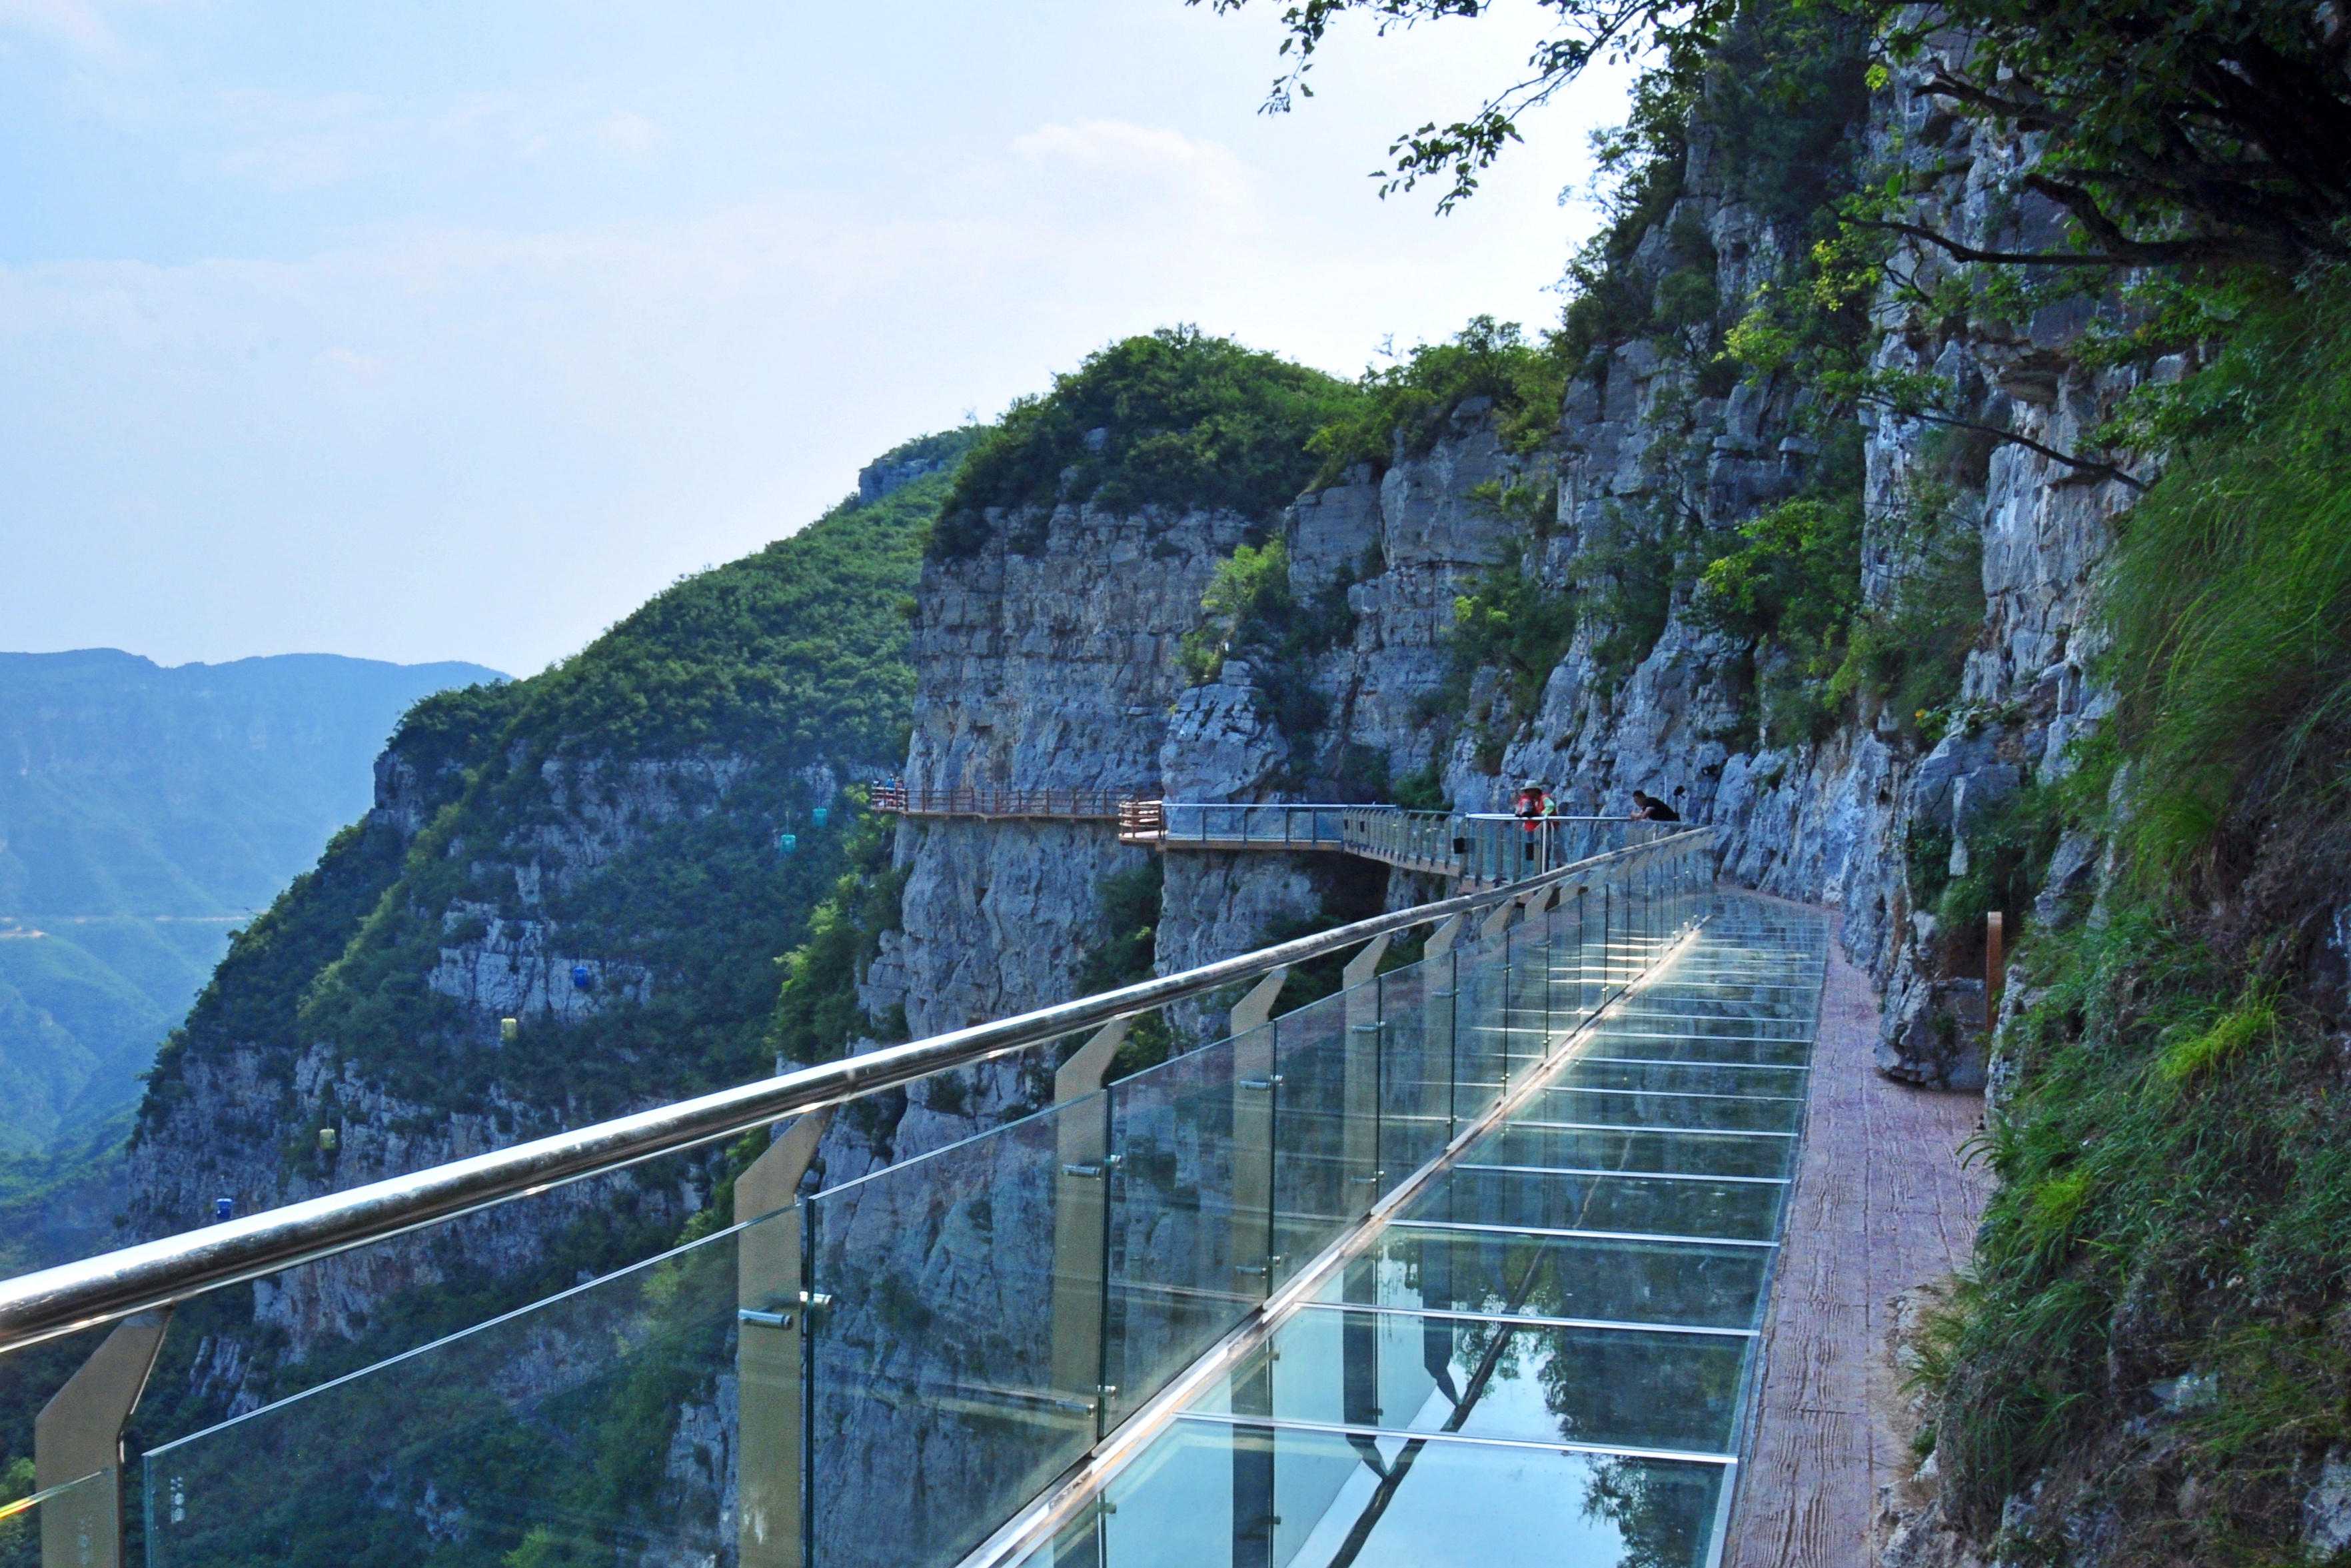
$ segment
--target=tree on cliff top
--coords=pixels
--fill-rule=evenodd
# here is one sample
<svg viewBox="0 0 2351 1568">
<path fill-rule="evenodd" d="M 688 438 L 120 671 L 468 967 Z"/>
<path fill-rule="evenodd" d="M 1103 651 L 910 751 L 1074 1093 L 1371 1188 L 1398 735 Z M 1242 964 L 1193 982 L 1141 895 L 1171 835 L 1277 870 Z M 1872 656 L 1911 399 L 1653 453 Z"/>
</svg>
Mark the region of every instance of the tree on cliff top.
<svg viewBox="0 0 2351 1568">
<path fill-rule="evenodd" d="M 1089 502 L 1121 512 L 1147 506 L 1222 507 L 1259 520 L 1270 517 L 1304 488 L 1319 464 L 1306 444 L 1316 431 L 1344 415 L 1361 394 L 1347 382 L 1185 325 L 1121 340 L 1088 357 L 1076 372 L 1058 374 L 1050 394 L 1019 399 L 967 460 L 948 497 L 931 548 L 935 556 L 976 554 L 988 537 L 986 509 Z"/>
<path fill-rule="evenodd" d="M 1890 62 L 1948 51 L 1956 63 L 1930 74 L 1929 88 L 1970 117 L 2043 139 L 2022 183 L 2073 214 L 2074 245 L 2021 253 L 1978 251 L 1918 225 L 1881 219 L 1970 260 L 2125 267 L 2242 261 L 2281 265 L 2351 249 L 2339 225 L 2351 194 L 2351 26 L 2340 7 L 2256 0 L 2191 0 L 2155 6 L 2139 0 L 1949 0 L 1928 9 L 1887 0 L 1791 0 L 1796 13 L 1842 13 L 1867 26 Z M 1413 190 L 1423 179 L 1447 182 L 1440 210 L 1473 193 L 1481 173 L 1520 133 L 1519 122 L 1602 58 L 1653 60 L 1667 76 L 1688 76 L 1752 0 L 1538 0 L 1559 18 L 1518 79 L 1459 121 L 1425 124 L 1392 142 L 1382 193 Z M 1281 12 L 1283 70 L 1265 106 L 1280 112 L 1311 91 L 1307 78 L 1330 28 L 1345 12 L 1367 13 L 1381 34 L 1426 22 L 1487 15 L 1495 0 L 1290 0 Z M 1186 0 L 1228 13 L 1249 0 Z"/>
</svg>

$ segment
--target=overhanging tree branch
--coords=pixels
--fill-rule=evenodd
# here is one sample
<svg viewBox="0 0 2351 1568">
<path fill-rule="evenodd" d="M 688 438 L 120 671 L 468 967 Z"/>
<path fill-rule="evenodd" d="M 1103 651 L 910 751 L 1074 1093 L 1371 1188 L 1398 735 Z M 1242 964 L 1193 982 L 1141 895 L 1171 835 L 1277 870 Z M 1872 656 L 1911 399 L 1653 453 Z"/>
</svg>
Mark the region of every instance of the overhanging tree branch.
<svg viewBox="0 0 2351 1568">
<path fill-rule="evenodd" d="M 2014 432 L 1930 410 L 1906 406 L 1894 398 L 1864 394 L 1858 401 L 1886 409 L 1899 416 L 1986 435 L 2002 442 L 2017 445 L 2079 471 L 2120 483 L 2141 495 L 2147 493 L 2151 486 L 2111 463 L 2081 457 Z"/>
</svg>

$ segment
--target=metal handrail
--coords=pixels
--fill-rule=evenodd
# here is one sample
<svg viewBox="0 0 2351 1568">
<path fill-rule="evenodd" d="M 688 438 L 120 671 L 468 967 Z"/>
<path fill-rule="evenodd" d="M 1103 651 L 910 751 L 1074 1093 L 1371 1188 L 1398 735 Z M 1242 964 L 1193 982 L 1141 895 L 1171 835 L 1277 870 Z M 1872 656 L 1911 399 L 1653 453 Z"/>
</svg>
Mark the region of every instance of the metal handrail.
<svg viewBox="0 0 2351 1568">
<path fill-rule="evenodd" d="M 1712 830 L 1695 829 L 1501 885 L 1389 914 L 1169 976 L 737 1087 L 5 1281 L 0 1282 L 0 1354 L 325 1258 L 523 1197 L 742 1133 L 810 1110 L 914 1082 L 937 1071 L 966 1066 L 1300 964 L 1384 935 L 1487 907 Z"/>
<path fill-rule="evenodd" d="M 910 786 L 892 779 L 871 785 L 869 799 L 872 810 L 886 814 L 993 817 L 1024 817 L 1081 820 L 1117 820 L 1123 804 L 1135 797 L 1132 789 L 1069 787 L 1023 788 Z"/>
</svg>

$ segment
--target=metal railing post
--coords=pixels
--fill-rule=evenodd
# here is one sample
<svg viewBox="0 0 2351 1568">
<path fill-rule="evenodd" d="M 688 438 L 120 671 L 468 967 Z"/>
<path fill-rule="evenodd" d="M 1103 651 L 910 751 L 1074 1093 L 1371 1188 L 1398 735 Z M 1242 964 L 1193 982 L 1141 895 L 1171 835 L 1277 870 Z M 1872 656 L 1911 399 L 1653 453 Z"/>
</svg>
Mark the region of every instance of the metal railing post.
<svg viewBox="0 0 2351 1568">
<path fill-rule="evenodd" d="M 813 1456 L 803 1452 L 807 1396 L 803 1375 L 810 1286 L 803 1275 L 803 1235 L 807 1215 L 799 1189 L 833 1113 L 831 1106 L 804 1113 L 736 1179 L 734 1203 L 737 1221 L 770 1213 L 777 1216 L 741 1233 L 737 1239 L 737 1363 L 739 1409 L 737 1452 L 738 1562 L 746 1568 L 799 1568 L 803 1562 L 805 1474 Z"/>
<path fill-rule="evenodd" d="M 1108 1375 L 1104 1364 L 1109 1192 L 1113 1168 L 1108 1100 L 1102 1099 L 1098 1117 L 1075 1109 L 1085 1100 L 1102 1094 L 1103 1082 L 1129 1029 L 1131 1019 L 1118 1018 L 1100 1030 L 1056 1071 L 1054 1103 L 1063 1113 L 1057 1118 L 1050 1387 L 1072 1403 L 1081 1403 L 1092 1415 L 1096 1437 L 1105 1430 Z"/>
<path fill-rule="evenodd" d="M 1383 1048 L 1380 1000 L 1374 980 L 1379 965 L 1390 946 L 1391 937 L 1384 934 L 1364 946 L 1343 970 L 1346 1037 L 1343 1086 L 1343 1156 L 1349 1183 L 1362 1201 L 1350 1207 L 1356 1217 L 1368 1213 L 1381 1193 L 1380 1087 Z"/>
<path fill-rule="evenodd" d="M 78 1489 L 41 1504 L 42 1568 L 122 1568 L 121 1433 L 148 1381 L 172 1314 L 170 1308 L 138 1314 L 120 1323 L 40 1411 L 35 1421 L 35 1488 L 42 1492 L 102 1473 L 105 1484 Z"/>
<path fill-rule="evenodd" d="M 1266 976 L 1231 1011 L 1228 1030 L 1233 1041 L 1232 1121 L 1232 1257 L 1235 1272 L 1261 1285 L 1260 1295 L 1270 1291 L 1277 1261 L 1272 1254 L 1273 1143 L 1277 1089 L 1275 1032 L 1270 1015 L 1289 972 L 1283 967 Z"/>
</svg>

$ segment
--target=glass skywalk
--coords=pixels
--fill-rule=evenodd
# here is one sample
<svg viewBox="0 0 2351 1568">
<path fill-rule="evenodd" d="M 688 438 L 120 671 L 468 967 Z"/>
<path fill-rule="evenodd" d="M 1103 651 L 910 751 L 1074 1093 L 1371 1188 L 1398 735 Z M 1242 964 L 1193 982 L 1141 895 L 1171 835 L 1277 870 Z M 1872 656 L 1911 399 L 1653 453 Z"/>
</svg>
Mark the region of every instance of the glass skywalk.
<svg viewBox="0 0 2351 1568">
<path fill-rule="evenodd" d="M 439 1563 L 715 1561 L 747 1568 L 954 1568 L 980 1548 L 1017 1556 L 1029 1521 L 1077 1518 L 1029 1563 L 1282 1568 L 1382 1563 L 1699 1568 L 1720 1551 L 1764 1302 L 1802 1127 L 1825 929 L 1805 912 L 1713 890 L 1708 841 L 1698 833 L 1604 857 L 1426 930 L 1416 955 L 1375 939 L 1350 962 L 1340 991 L 1282 1014 L 1235 996 L 1231 1035 L 1114 1077 L 1123 1022 L 1026 1061 L 1029 1114 L 814 1192 L 801 1182 L 824 1113 L 791 1124 L 736 1179 L 736 1223 L 665 1253 L 146 1452 L 142 1529 L 150 1568 L 350 1558 Z M 1069 1507 L 1105 1443 L 1150 1440 L 1096 1495 Z M 754 1179 L 797 1144 L 804 1162 Z"/>
<path fill-rule="evenodd" d="M 1466 1145 L 1232 1368 L 1194 1399 L 1027 1568 L 1703 1568 L 1720 1560 L 1769 1288 L 1799 1145 L 1827 933 L 1817 916 L 1743 895 L 1723 894 L 1688 946 L 1508 1101 L 1491 1131 Z M 1645 955 L 1628 950 L 1603 961 L 1635 973 Z"/>
</svg>

